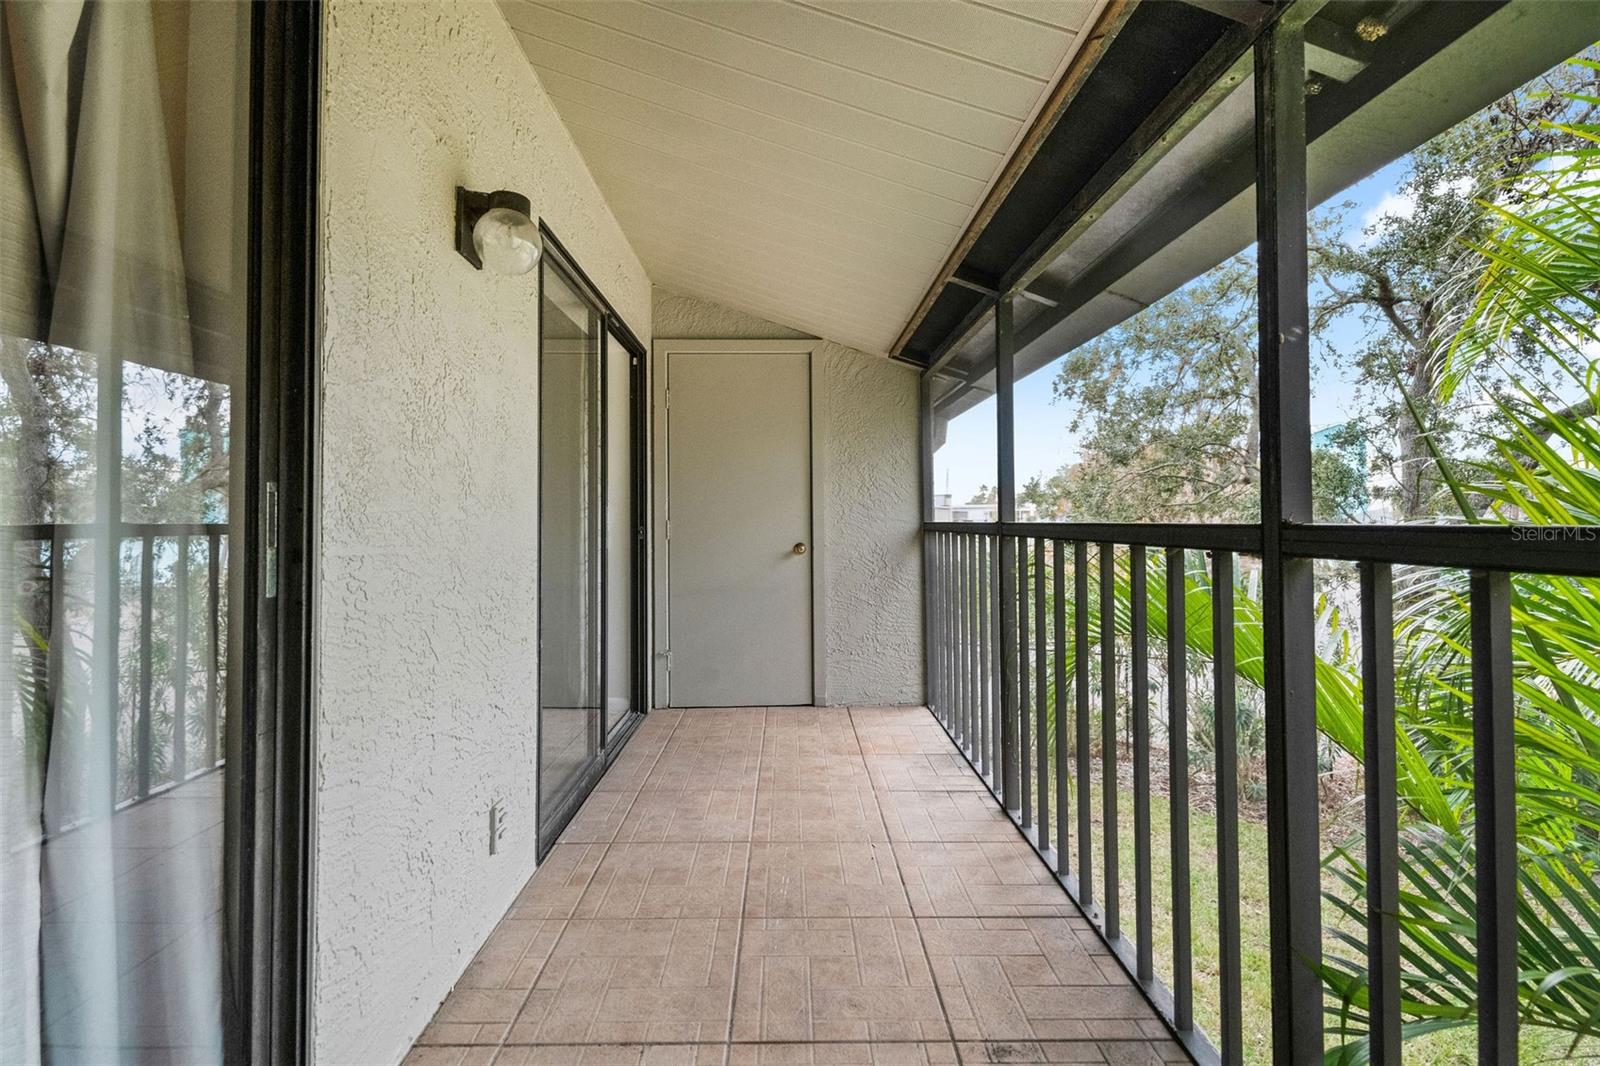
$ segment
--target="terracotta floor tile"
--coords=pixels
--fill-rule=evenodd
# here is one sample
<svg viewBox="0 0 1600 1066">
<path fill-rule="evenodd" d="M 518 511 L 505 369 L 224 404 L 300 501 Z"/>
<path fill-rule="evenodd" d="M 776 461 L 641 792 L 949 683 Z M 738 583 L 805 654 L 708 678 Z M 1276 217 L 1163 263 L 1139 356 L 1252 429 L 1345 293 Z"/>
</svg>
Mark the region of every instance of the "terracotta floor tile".
<svg viewBox="0 0 1600 1066">
<path fill-rule="evenodd" d="M 957 749 L 942 728 L 935 724 L 927 726 L 909 726 L 858 728 L 858 739 L 863 755 L 910 754 L 935 754 L 959 756 Z"/>
<path fill-rule="evenodd" d="M 645 842 L 750 841 L 756 795 L 755 790 L 647 790 L 639 793 L 616 838 L 620 842 Z"/>
<path fill-rule="evenodd" d="M 874 787 L 865 762 L 859 754 L 830 752 L 814 748 L 802 752 L 778 755 L 766 754 L 761 760 L 758 787 L 765 790 L 794 791 L 828 790 L 842 788 L 851 788 L 861 791 L 872 791 Z"/>
<path fill-rule="evenodd" d="M 638 919 L 634 920 L 571 919 L 505 1041 L 514 1044 L 719 1042 L 726 1039 L 731 1012 L 738 921 L 711 919 Z"/>
<path fill-rule="evenodd" d="M 909 917 L 911 911 L 891 849 L 883 842 L 755 843 L 752 848 L 745 912 L 747 917 Z"/>
<path fill-rule="evenodd" d="M 563 919 L 571 916 L 606 852 L 605 843 L 557 843 L 515 899 L 507 917 L 519 920 L 548 919 Z"/>
<path fill-rule="evenodd" d="M 631 791 L 608 791 L 596 790 L 587 798 L 558 838 L 560 843 L 607 843 L 614 839 L 637 794 Z"/>
<path fill-rule="evenodd" d="M 416 1041 L 416 1047 L 482 1045 L 494 1046 L 502 1042 L 510 1027 L 509 1023 L 490 1023 L 460 1022 L 442 1023 L 435 1020 L 426 1027 Z"/>
<path fill-rule="evenodd" d="M 646 789 L 746 789 L 756 787 L 761 756 L 759 749 L 753 745 L 732 747 L 702 745 L 686 740 L 674 740 L 667 745 L 661 758 L 656 762 L 644 783 Z"/>
<path fill-rule="evenodd" d="M 842 708 L 792 708 L 769 710 L 762 745 L 763 754 L 769 759 L 815 754 L 859 755 L 859 747 L 853 722 L 848 711 Z"/>
<path fill-rule="evenodd" d="M 509 1045 L 501 1049 L 492 1066 L 724 1066 L 727 1060 L 727 1045 L 720 1043 L 700 1044 L 654 1044 L 544 1045 Z"/>
<path fill-rule="evenodd" d="M 456 989 L 515 989 L 526 990 L 530 988 L 560 935 L 564 922 L 560 920 L 527 920 L 508 917 L 498 924 L 456 984 Z"/>
<path fill-rule="evenodd" d="M 1145 999 L 1125 980 L 1109 984 L 1065 918 L 945 918 L 917 920 L 956 1040 L 1068 1040 L 1095 1035 L 1090 1023 L 1101 1020 L 1138 1021 L 1155 1017 Z"/>
<path fill-rule="evenodd" d="M 946 916 L 1056 916 L 1082 921 L 1077 908 L 1030 847 L 1014 835 L 1011 841 L 946 843 L 936 842 L 895 842 L 893 848 L 914 914 L 923 917 Z"/>
<path fill-rule="evenodd" d="M 735 1041 L 925 1041 L 948 1037 L 948 1030 L 914 921 L 902 918 L 803 918 L 746 920 L 740 940 L 738 988 L 733 1030 Z"/>
<path fill-rule="evenodd" d="M 682 709 L 674 735 L 674 739 L 685 739 L 735 741 L 753 741 L 759 746 L 765 723 L 766 713 L 765 708 L 708 708 L 704 709 Z"/>
<path fill-rule="evenodd" d="M 924 708 L 717 708 L 674 711 L 648 718 L 477 954 L 406 1060 L 412 1066 L 950 1066 L 959 1063 L 1165 1063 L 1186 1058 L 1105 946 Z"/>
<path fill-rule="evenodd" d="M 487 989 L 458 986 L 446 998 L 436 1012 L 433 1020 L 417 1043 L 429 1045 L 454 1044 L 496 1044 L 502 1041 L 528 995 L 528 989 Z"/>
<path fill-rule="evenodd" d="M 497 1050 L 492 1046 L 467 1047 L 463 1046 L 432 1046 L 419 1044 L 411 1050 L 403 1060 L 401 1066 L 492 1066 Z"/>
<path fill-rule="evenodd" d="M 827 790 L 815 789 L 799 791 L 762 790 L 757 793 L 755 806 L 754 839 L 764 841 L 863 841 L 886 840 L 887 836 L 875 795 L 858 789 L 841 788 Z"/>
<path fill-rule="evenodd" d="M 935 791 L 891 792 L 880 795 L 879 803 L 889 835 L 893 840 L 948 842 L 1012 841 L 1019 839 L 1014 825 L 989 794 L 969 791 Z"/>
<path fill-rule="evenodd" d="M 920 1042 L 886 1043 L 882 1042 L 838 1043 L 781 1043 L 735 1044 L 731 1048 L 729 1066 L 953 1066 L 958 1061 L 954 1045 L 946 1042 Z"/>
<path fill-rule="evenodd" d="M 874 787 L 881 791 L 972 791 L 987 794 L 987 786 L 960 755 L 948 753 L 894 754 L 864 755 L 863 760 Z"/>
<path fill-rule="evenodd" d="M 635 737 L 607 770 L 596 785 L 596 790 L 609 791 L 637 791 L 642 787 L 658 760 L 664 745 L 635 747 L 640 738 Z"/>
<path fill-rule="evenodd" d="M 1084 1063 L 1103 1064 L 1106 1060 L 1099 1043 L 1094 1041 L 997 1041 L 958 1042 L 957 1046 L 963 1063 L 986 1066 L 990 1064 L 1023 1064 L 1027 1066 L 1066 1066 Z"/>
<path fill-rule="evenodd" d="M 750 849 L 748 843 L 620 842 L 611 845 L 574 913 L 581 918 L 641 918 L 740 917 Z"/>
</svg>

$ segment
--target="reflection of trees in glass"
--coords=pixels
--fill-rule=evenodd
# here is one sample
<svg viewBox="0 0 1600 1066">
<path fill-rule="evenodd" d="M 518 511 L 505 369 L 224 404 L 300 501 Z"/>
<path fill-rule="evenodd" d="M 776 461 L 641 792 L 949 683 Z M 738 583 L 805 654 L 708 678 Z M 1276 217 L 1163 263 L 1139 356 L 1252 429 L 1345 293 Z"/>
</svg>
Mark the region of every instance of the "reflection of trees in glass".
<svg viewBox="0 0 1600 1066">
<path fill-rule="evenodd" d="M 124 364 L 124 423 L 138 426 L 123 446 L 123 508 L 126 521 L 226 521 L 228 476 L 228 385 L 133 364 Z"/>
<path fill-rule="evenodd" d="M 57 560 L 47 530 L 11 529 L 5 544 L 14 597 L 10 653 L 32 766 L 45 767 L 52 740 L 66 730 L 89 731 L 94 667 L 95 569 L 105 565 L 96 496 L 97 470 L 111 442 L 100 436 L 98 403 L 101 369 L 94 355 L 26 339 L 0 336 L 0 521 L 10 527 L 77 523 L 92 529 L 65 538 Z M 132 363 L 121 363 L 121 506 L 117 521 L 147 523 L 226 523 L 229 477 L 229 387 L 222 383 Z M 220 754 L 220 737 L 209 737 L 205 699 L 212 655 L 226 646 L 226 537 L 218 538 L 216 640 L 212 638 L 210 539 L 191 536 L 181 574 L 188 601 L 179 611 L 179 542 L 176 536 L 154 539 L 151 614 L 151 782 L 155 787 L 208 765 L 207 755 Z M 118 797 L 131 796 L 137 774 L 136 714 L 140 702 L 141 540 L 136 536 L 121 539 L 118 687 Z M 187 646 L 183 674 L 187 691 L 184 767 L 173 766 L 180 646 Z M 62 692 L 48 690 L 51 643 L 61 641 Z M 64 573 L 61 619 L 52 619 L 51 592 Z M 221 706 L 225 671 L 218 661 L 217 702 Z M 65 822 L 92 810 L 54 812 Z M 186 640 L 179 640 L 180 613 Z M 88 797 L 87 786 L 72 793 Z"/>
<path fill-rule="evenodd" d="M 0 336 L 0 470 L 0 522 L 15 523 L 86 521 L 93 519 L 97 388 L 97 368 L 94 358 L 77 351 L 17 337 Z"/>
</svg>

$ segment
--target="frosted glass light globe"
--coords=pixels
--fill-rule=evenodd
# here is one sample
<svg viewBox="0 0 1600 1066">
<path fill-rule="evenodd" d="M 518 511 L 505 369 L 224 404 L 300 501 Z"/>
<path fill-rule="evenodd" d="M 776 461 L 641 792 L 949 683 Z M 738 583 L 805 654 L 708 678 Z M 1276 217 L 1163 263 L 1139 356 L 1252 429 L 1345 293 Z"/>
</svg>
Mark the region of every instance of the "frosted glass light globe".
<svg viewBox="0 0 1600 1066">
<path fill-rule="evenodd" d="M 529 272 L 537 264 L 541 253 L 538 227 L 527 215 L 507 207 L 489 209 L 478 219 L 473 229 L 473 245 L 485 268 L 503 275 L 520 275 Z"/>
</svg>

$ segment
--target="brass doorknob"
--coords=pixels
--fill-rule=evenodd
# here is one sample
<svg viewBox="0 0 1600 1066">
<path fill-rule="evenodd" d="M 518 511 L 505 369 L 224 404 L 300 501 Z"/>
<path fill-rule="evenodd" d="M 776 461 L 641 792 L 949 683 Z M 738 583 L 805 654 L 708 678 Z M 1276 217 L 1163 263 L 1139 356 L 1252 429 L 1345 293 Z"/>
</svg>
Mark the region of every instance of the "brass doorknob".
<svg viewBox="0 0 1600 1066">
<path fill-rule="evenodd" d="M 793 547 L 793 553 L 796 555 L 803 555 L 807 553 L 809 547 L 803 542 L 797 542 Z"/>
</svg>

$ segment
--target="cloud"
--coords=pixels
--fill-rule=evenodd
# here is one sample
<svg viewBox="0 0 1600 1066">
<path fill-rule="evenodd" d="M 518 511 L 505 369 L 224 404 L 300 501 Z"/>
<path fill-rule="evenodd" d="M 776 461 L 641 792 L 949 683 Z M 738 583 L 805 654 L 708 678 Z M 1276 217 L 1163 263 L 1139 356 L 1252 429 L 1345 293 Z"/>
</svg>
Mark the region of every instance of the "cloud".
<svg viewBox="0 0 1600 1066">
<path fill-rule="evenodd" d="M 1353 242 L 1357 247 L 1365 248 L 1374 242 L 1380 233 L 1384 219 L 1409 220 L 1414 216 L 1418 205 L 1415 193 L 1386 190 L 1362 215 L 1359 224 L 1346 234 L 1346 239 Z M 1444 188 L 1455 195 L 1464 196 L 1471 194 L 1475 186 L 1472 177 L 1463 175 L 1452 179 L 1445 183 Z"/>
<path fill-rule="evenodd" d="M 1384 217 L 1408 221 L 1414 214 L 1417 207 L 1417 197 L 1411 193 L 1398 193 L 1390 189 L 1365 211 L 1354 234 L 1350 235 L 1358 247 L 1366 247 L 1375 240 Z"/>
</svg>

